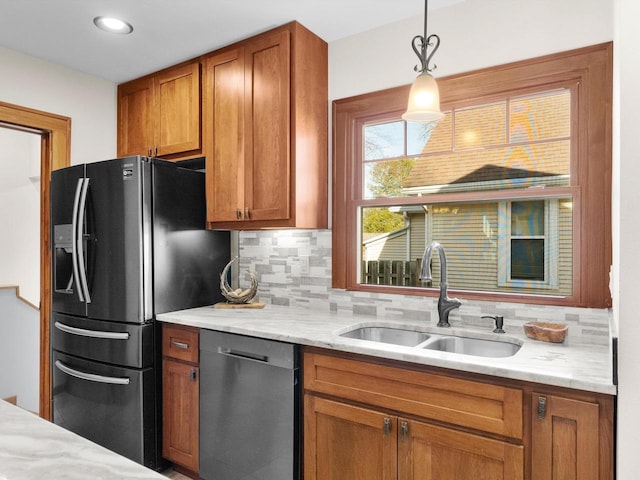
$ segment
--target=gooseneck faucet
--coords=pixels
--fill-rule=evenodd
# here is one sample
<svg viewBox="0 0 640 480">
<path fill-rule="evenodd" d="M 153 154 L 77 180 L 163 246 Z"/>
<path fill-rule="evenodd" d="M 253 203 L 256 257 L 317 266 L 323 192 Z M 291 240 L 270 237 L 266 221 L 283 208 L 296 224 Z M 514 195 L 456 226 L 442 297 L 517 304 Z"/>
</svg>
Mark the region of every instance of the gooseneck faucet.
<svg viewBox="0 0 640 480">
<path fill-rule="evenodd" d="M 433 249 L 438 250 L 440 263 L 440 291 L 438 303 L 438 309 L 439 321 L 437 326 L 442 327 L 451 327 L 448 320 L 450 311 L 461 306 L 461 301 L 456 298 L 449 298 L 447 291 L 448 286 L 447 281 L 447 265 L 445 251 L 441 244 L 437 242 L 433 242 L 427 246 L 423 255 L 420 280 L 424 282 L 431 282 L 432 280 L 430 260 Z"/>
</svg>

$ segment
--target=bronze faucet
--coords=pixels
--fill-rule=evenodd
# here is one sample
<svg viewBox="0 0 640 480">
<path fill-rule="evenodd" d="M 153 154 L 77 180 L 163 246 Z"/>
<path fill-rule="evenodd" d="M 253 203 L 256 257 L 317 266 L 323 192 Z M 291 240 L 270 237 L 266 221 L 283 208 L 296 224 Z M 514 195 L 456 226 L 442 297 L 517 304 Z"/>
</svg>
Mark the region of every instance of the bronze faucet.
<svg viewBox="0 0 640 480">
<path fill-rule="evenodd" d="M 432 280 L 430 260 L 433 249 L 438 250 L 440 262 L 440 293 L 438 303 L 438 309 L 439 321 L 437 326 L 442 327 L 451 327 L 448 320 L 450 311 L 461 306 L 461 301 L 456 298 L 449 298 L 447 292 L 447 265 L 445 252 L 443 247 L 437 242 L 433 242 L 426 247 L 422 260 L 422 264 L 420 280 L 424 282 L 431 282 Z"/>
</svg>

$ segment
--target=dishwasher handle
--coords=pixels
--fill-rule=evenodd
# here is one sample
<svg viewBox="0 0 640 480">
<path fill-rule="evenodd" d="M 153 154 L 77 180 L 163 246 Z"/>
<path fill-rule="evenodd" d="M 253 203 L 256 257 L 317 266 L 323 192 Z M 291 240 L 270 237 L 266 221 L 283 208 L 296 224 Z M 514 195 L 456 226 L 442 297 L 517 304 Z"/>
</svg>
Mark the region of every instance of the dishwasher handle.
<svg viewBox="0 0 640 480">
<path fill-rule="evenodd" d="M 234 349 L 225 347 L 218 347 L 218 353 L 227 356 L 241 359 L 248 360 L 256 361 L 262 363 L 269 363 L 269 357 L 265 355 L 262 355 L 244 351 Z"/>
<path fill-rule="evenodd" d="M 253 362 L 255 366 L 260 365 L 266 368 L 274 368 L 294 369 L 299 368 L 299 350 L 295 344 L 268 339 L 201 329 L 199 342 L 201 358 L 211 356 L 212 361 L 230 361 L 234 359 L 237 363 L 242 360 Z"/>
</svg>

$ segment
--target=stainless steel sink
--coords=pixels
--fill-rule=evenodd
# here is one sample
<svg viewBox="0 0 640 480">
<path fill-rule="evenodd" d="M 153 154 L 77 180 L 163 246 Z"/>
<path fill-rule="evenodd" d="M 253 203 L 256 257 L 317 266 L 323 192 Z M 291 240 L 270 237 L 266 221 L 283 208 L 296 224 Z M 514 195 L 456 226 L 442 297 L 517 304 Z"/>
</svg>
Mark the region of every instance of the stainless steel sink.
<svg viewBox="0 0 640 480">
<path fill-rule="evenodd" d="M 356 327 L 339 335 L 342 337 L 423 349 L 474 356 L 498 358 L 514 356 L 520 349 L 522 344 L 500 339 L 486 339 L 471 337 L 427 333 L 409 328 L 381 326 Z"/>
<path fill-rule="evenodd" d="M 428 333 L 404 329 L 388 327 L 362 327 L 340 334 L 340 336 L 344 337 L 405 346 L 416 346 L 430 338 Z"/>
<path fill-rule="evenodd" d="M 502 341 L 480 339 L 468 337 L 445 336 L 434 340 L 425 344 L 422 348 L 432 350 L 484 357 L 508 357 L 512 356 L 519 351 L 521 345 Z"/>
</svg>

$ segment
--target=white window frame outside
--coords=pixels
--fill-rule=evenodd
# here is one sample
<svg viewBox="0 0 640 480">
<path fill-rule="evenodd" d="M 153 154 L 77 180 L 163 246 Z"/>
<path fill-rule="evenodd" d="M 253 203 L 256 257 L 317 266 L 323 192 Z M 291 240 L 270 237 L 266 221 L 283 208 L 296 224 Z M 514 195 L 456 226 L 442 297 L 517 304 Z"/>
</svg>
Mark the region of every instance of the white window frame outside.
<svg viewBox="0 0 640 480">
<path fill-rule="evenodd" d="M 544 215 L 544 259 L 544 281 L 534 280 L 511 279 L 511 202 L 525 202 L 530 200 L 524 199 L 515 199 L 507 201 L 498 201 L 498 208 L 498 285 L 502 287 L 552 289 L 558 289 L 558 256 L 559 252 L 558 225 L 558 199 L 544 199 L 545 210 Z M 542 238 L 540 237 L 526 237 L 518 236 L 517 238 Z"/>
</svg>

